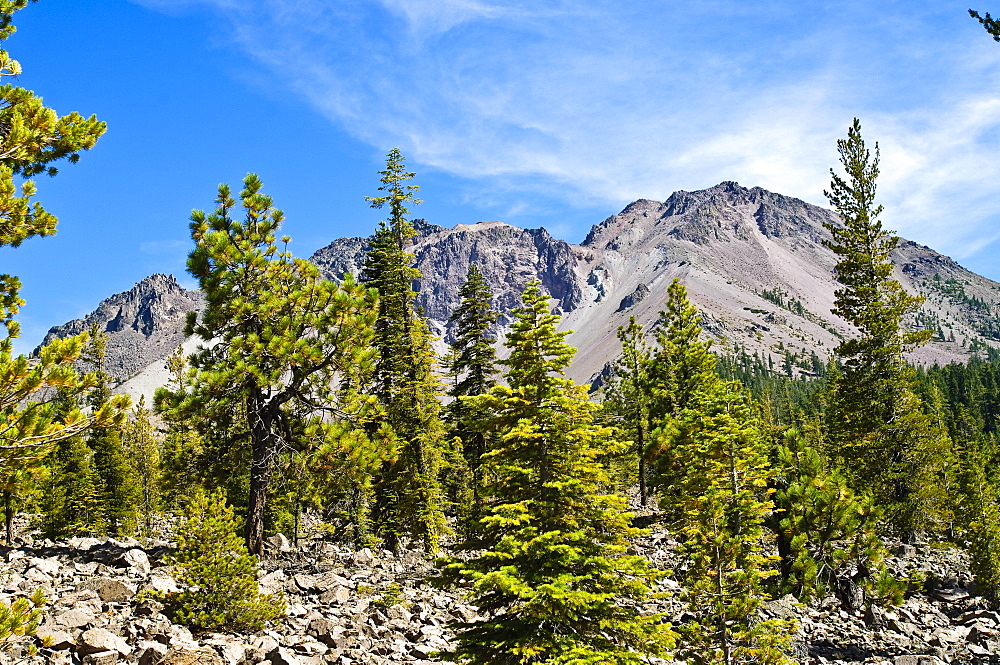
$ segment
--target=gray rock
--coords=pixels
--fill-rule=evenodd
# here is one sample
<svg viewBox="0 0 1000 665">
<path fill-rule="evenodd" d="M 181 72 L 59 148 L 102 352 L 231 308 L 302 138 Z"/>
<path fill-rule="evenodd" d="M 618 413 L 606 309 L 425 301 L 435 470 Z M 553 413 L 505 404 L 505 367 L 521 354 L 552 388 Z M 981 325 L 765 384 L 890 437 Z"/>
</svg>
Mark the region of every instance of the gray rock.
<svg viewBox="0 0 1000 665">
<path fill-rule="evenodd" d="M 47 647 L 54 650 L 60 651 L 72 649 L 76 643 L 72 636 L 69 632 L 55 628 L 42 627 L 38 629 L 37 634 L 47 643 Z"/>
<path fill-rule="evenodd" d="M 168 645 L 153 641 L 144 641 L 139 644 L 138 651 L 138 665 L 159 665 L 165 658 L 169 650 Z"/>
<path fill-rule="evenodd" d="M 147 554 L 141 549 L 136 548 L 127 551 L 122 558 L 122 562 L 127 566 L 139 573 L 146 575 L 150 573 L 151 567 L 150 561 Z"/>
<path fill-rule="evenodd" d="M 102 651 L 100 652 L 92 653 L 85 655 L 82 659 L 83 665 L 114 665 L 117 663 L 119 654 L 115 651 Z"/>
<path fill-rule="evenodd" d="M 213 650 L 209 648 L 173 647 L 172 646 L 158 665 L 226 665 L 221 657 Z"/>
<path fill-rule="evenodd" d="M 123 602 L 129 600 L 135 596 L 137 592 L 135 588 L 119 580 L 101 577 L 83 581 L 79 588 L 93 590 L 97 592 L 101 600 L 107 602 Z"/>
<path fill-rule="evenodd" d="M 123 638 L 103 628 L 91 628 L 83 633 L 80 638 L 77 653 L 83 655 L 106 651 L 114 651 L 123 656 L 129 656 L 132 652 L 132 648 L 127 644 Z"/>
<path fill-rule="evenodd" d="M 59 613 L 52 617 L 53 624 L 67 629 L 82 628 L 93 624 L 95 620 L 95 616 L 92 612 L 82 609 L 74 609 Z"/>
</svg>

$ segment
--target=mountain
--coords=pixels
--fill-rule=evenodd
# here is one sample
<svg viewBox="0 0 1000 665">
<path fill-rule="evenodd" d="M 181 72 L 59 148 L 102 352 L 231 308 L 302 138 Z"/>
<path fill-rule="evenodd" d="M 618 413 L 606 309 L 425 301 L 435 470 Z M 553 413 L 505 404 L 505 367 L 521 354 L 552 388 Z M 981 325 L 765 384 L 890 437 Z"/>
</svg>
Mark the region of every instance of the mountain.
<svg viewBox="0 0 1000 665">
<path fill-rule="evenodd" d="M 151 364 L 163 359 L 185 340 L 183 332 L 187 313 L 199 309 L 204 301 L 200 291 L 183 289 L 172 275 L 155 274 L 142 280 L 128 291 L 114 295 L 101 302 L 93 312 L 84 317 L 50 329 L 43 341 L 43 345 L 56 338 L 62 338 L 89 331 L 95 322 L 101 331 L 109 334 L 104 370 L 115 379 L 123 380 L 136 374 Z M 33 352 L 37 355 L 40 347 Z"/>
<path fill-rule="evenodd" d="M 417 285 L 418 303 L 443 341 L 448 339 L 448 318 L 458 302 L 458 292 L 470 264 L 476 263 L 494 291 L 496 308 L 503 316 L 497 325 L 502 335 L 526 282 L 537 277 L 553 297 L 565 330 L 575 330 L 568 340 L 580 350 L 569 374 L 578 381 L 595 381 L 620 352 L 615 330 L 633 316 L 649 330 L 664 307 L 668 283 L 677 276 L 701 311 L 705 329 L 723 352 L 763 353 L 772 357 L 778 367 L 787 362 L 795 372 L 809 372 L 815 359 L 823 362 L 851 326 L 831 313 L 836 285 L 832 272 L 837 258 L 823 243 L 830 236 L 822 224 L 838 219 L 832 211 L 759 188 L 746 188 L 730 181 L 705 190 L 673 193 L 666 201 L 639 200 L 593 227 L 584 242 L 576 246 L 552 237 L 545 229 L 525 230 L 496 221 L 445 228 L 417 219 L 413 252 L 423 277 Z M 894 253 L 896 276 L 908 290 L 927 296 L 927 302 L 908 325 L 934 329 L 934 341 L 914 353 L 911 360 L 920 364 L 959 362 L 986 345 L 1000 347 L 1000 284 L 973 273 L 927 247 L 902 239 Z M 130 292 L 107 299 L 90 317 L 53 330 L 50 335 L 86 329 L 94 319 L 128 342 L 114 344 L 133 355 L 113 361 L 122 379 L 148 359 L 158 360 L 176 346 L 183 323 L 181 313 L 198 307 L 197 295 L 179 288 L 172 279 L 161 275 L 146 279 Z M 368 238 L 339 238 L 310 257 L 329 278 L 340 279 L 345 273 L 360 274 Z M 118 301 L 139 303 L 139 293 L 149 293 L 151 306 L 124 308 Z M 175 303 L 173 310 L 158 303 Z"/>
</svg>

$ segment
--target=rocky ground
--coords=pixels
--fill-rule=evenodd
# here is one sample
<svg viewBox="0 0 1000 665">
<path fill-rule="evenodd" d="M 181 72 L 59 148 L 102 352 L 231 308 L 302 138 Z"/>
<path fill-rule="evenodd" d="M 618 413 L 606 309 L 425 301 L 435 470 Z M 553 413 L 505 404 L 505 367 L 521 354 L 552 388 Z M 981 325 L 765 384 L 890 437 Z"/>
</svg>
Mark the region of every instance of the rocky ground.
<svg viewBox="0 0 1000 665">
<path fill-rule="evenodd" d="M 288 617 L 268 630 L 253 635 L 197 634 L 170 622 L 155 601 L 135 599 L 142 589 L 172 590 L 175 583 L 161 561 L 169 543 L 87 538 L 58 543 L 25 539 L 13 547 L 0 547 L 0 599 L 8 603 L 17 595 L 42 587 L 49 599 L 39 633 L 52 636 L 52 644 L 28 660 L 19 649 L 0 657 L 0 663 L 34 662 L 99 665 L 134 663 L 141 665 L 285 665 L 430 663 L 434 651 L 449 645 L 451 622 L 475 618 L 477 609 L 464 600 L 460 590 L 443 591 L 428 584 L 431 562 L 413 551 L 397 557 L 386 551 L 353 551 L 325 542 L 313 541 L 296 550 L 281 536 L 272 539 L 272 556 L 261 563 L 260 583 L 265 592 L 283 591 L 289 604 Z M 802 607 L 788 597 L 768 602 L 766 614 L 800 619 L 795 656 L 802 663 L 887 663 L 893 665 L 930 665 L 940 663 L 1000 663 L 1000 616 L 971 594 L 971 582 L 964 557 L 954 549 L 924 545 L 898 545 L 889 564 L 902 577 L 919 570 L 927 580 L 924 589 L 911 593 L 902 606 L 891 610 L 853 608 L 831 598 Z M 670 538 L 655 530 L 632 547 L 664 568 L 676 568 Z M 683 605 L 674 597 L 650 602 L 643 610 L 663 612 L 675 623 L 685 620 Z M 662 581 L 662 591 L 677 590 L 679 582 L 669 578 Z"/>
</svg>

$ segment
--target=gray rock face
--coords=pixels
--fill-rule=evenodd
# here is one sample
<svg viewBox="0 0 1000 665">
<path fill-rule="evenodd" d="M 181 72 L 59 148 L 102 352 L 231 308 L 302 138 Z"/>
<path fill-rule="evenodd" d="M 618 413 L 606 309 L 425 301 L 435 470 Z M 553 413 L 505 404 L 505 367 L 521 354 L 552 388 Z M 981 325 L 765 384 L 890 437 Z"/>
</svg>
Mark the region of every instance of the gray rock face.
<svg viewBox="0 0 1000 665">
<path fill-rule="evenodd" d="M 203 299 L 199 291 L 190 291 L 181 287 L 173 276 L 155 274 L 144 279 L 128 291 L 111 296 L 100 303 L 95 311 L 85 317 L 50 329 L 42 345 L 56 338 L 62 338 L 89 331 L 95 321 L 103 332 L 109 333 L 105 371 L 115 379 L 125 380 L 151 363 L 168 355 L 184 340 L 183 332 L 187 313 L 199 309 L 202 305 Z"/>
<path fill-rule="evenodd" d="M 472 264 L 476 264 L 493 290 L 495 309 L 506 317 L 499 327 L 510 321 L 509 312 L 520 305 L 520 296 L 526 282 L 539 278 L 545 290 L 554 297 L 564 313 L 573 309 L 582 301 L 582 290 L 575 273 L 576 260 L 570 244 L 553 238 L 545 229 L 525 230 L 498 222 L 462 225 L 447 229 L 416 219 L 414 225 L 418 234 L 410 251 L 416 255 L 416 266 L 423 276 L 415 285 L 417 303 L 440 333 L 448 330 L 447 322 L 460 300 L 459 290 Z M 339 280 L 347 273 L 361 275 L 369 239 L 346 238 L 337 240 L 316 252 L 310 259 L 331 279 Z"/>
</svg>

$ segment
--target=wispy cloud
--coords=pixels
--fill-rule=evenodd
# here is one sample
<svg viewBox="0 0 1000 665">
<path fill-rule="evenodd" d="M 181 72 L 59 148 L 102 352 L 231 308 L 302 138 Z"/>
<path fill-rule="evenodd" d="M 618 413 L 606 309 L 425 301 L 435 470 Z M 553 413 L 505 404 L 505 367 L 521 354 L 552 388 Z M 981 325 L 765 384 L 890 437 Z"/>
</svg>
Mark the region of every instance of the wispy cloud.
<svg viewBox="0 0 1000 665">
<path fill-rule="evenodd" d="M 619 205 L 634 198 L 663 198 L 676 189 L 696 189 L 731 179 L 822 203 L 829 167 L 836 163 L 835 143 L 855 115 L 862 118 L 866 137 L 881 144 L 886 222 L 901 233 L 963 258 L 996 237 L 997 218 L 991 202 L 1000 177 L 1000 51 L 955 2 L 808 3 L 778 0 L 748 4 L 734 0 L 693 3 L 482 0 L 358 0 L 337 3 L 324 0 L 134 0 L 157 10 L 210 5 L 228 22 L 232 40 L 272 75 L 267 85 L 282 84 L 357 137 L 382 150 L 396 144 L 414 163 L 459 175 L 496 198 L 498 189 L 508 199 L 500 208 L 518 210 L 518 192 L 557 192 L 568 203 Z"/>
</svg>

